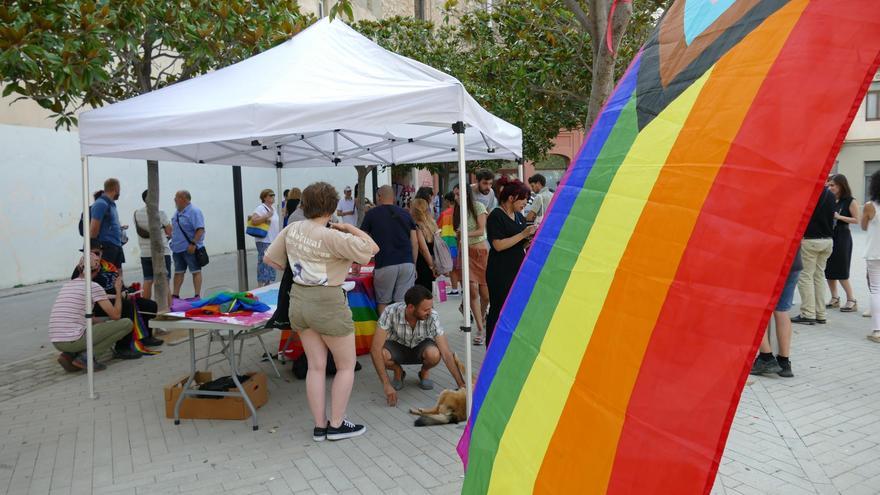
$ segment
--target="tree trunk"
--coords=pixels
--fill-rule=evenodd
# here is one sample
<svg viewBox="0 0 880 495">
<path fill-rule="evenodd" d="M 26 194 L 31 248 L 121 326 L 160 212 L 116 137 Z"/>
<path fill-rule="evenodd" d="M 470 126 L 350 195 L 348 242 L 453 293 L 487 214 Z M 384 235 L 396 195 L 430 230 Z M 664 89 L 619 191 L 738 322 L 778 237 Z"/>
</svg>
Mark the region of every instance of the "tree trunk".
<svg viewBox="0 0 880 495">
<path fill-rule="evenodd" d="M 591 32 L 593 53 L 592 82 L 585 129 L 589 130 L 614 88 L 614 75 L 616 55 L 632 14 L 632 3 L 618 1 L 615 8 L 613 17 L 609 23 L 608 17 L 613 0 L 595 0 L 591 2 L 590 19 L 593 23 Z M 607 45 L 607 30 L 610 24 L 612 31 L 611 51 Z"/>
<path fill-rule="evenodd" d="M 440 167 L 438 177 L 439 175 L 439 190 L 435 192 L 441 196 L 441 206 L 442 204 L 442 197 L 444 193 L 452 190 L 449 186 L 450 170 L 451 165 L 446 165 Z"/>
<path fill-rule="evenodd" d="M 355 167 L 358 175 L 357 186 L 358 196 L 356 200 L 357 224 L 359 226 L 361 225 L 365 212 L 364 210 L 366 194 L 365 187 L 366 178 L 375 166 L 367 166 L 359 165 Z"/>
<path fill-rule="evenodd" d="M 150 234 L 150 243 L 152 255 L 152 262 L 154 275 L 153 284 L 153 299 L 157 302 L 159 313 L 168 311 L 168 300 L 169 290 L 164 255 L 167 243 L 165 233 L 160 220 L 158 205 L 159 201 L 159 170 L 157 161 L 147 161 L 147 173 L 148 191 L 146 201 L 148 220 L 148 227 Z"/>
</svg>

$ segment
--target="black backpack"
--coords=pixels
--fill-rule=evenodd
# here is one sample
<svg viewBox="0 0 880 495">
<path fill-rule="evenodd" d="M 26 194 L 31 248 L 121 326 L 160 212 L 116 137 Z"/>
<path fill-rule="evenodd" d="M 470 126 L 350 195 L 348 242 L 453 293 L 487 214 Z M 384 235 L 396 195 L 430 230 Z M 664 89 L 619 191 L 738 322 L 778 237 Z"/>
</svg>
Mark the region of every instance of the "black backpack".
<svg viewBox="0 0 880 495">
<path fill-rule="evenodd" d="M 82 236 L 84 235 L 83 217 L 82 213 L 81 216 L 79 220 L 78 227 L 79 235 Z M 110 210 L 110 209 L 108 208 L 105 213 L 105 217 Z M 101 196 L 96 200 L 96 202 L 102 200 Z"/>
<path fill-rule="evenodd" d="M 308 370 L 308 362 L 305 353 L 302 353 L 297 359 L 293 361 L 292 368 L 292 372 L 297 379 L 303 380 L 306 378 Z M 326 372 L 326 375 L 335 375 L 337 371 L 332 354 L 328 352 Z M 355 371 L 358 371 L 362 369 L 360 363 L 356 361 Z"/>
</svg>

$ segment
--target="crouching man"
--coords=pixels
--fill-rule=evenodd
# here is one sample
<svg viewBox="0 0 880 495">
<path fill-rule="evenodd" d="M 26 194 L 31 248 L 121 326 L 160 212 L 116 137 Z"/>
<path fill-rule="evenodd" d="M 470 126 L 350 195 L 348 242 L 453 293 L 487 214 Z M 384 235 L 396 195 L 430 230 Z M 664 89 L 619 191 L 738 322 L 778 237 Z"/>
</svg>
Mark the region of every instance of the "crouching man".
<svg viewBox="0 0 880 495">
<path fill-rule="evenodd" d="M 406 374 L 401 365 L 422 365 L 418 375 L 420 388 L 427 390 L 433 389 L 433 383 L 429 377 L 429 372 L 442 359 L 459 387 L 464 387 L 465 383 L 450 350 L 447 339 L 441 326 L 437 312 L 433 310 L 433 297 L 430 291 L 421 286 L 414 286 L 407 291 L 403 302 L 388 305 L 380 317 L 372 342 L 371 353 L 373 364 L 379 376 L 389 406 L 395 406 L 397 402 L 397 391 L 403 388 Z M 393 378 L 389 379 L 387 370 L 392 370 Z"/>
<path fill-rule="evenodd" d="M 64 369 L 71 372 L 86 369 L 87 365 L 86 341 L 85 296 L 86 288 L 84 276 L 86 258 L 93 278 L 100 272 L 101 262 L 99 255 L 91 252 L 80 261 L 78 277 L 66 283 L 61 289 L 52 309 L 49 324 L 49 337 L 55 348 L 61 351 L 58 361 Z M 91 282 L 92 300 L 109 316 L 109 321 L 93 324 L 93 349 L 95 357 L 103 355 L 119 340 L 131 334 L 133 322 L 127 318 L 122 318 L 122 297 L 118 297 L 111 303 L 103 287 L 95 282 Z M 115 279 L 116 294 L 121 294 L 122 277 Z M 94 371 L 100 371 L 106 368 L 105 364 L 94 361 Z"/>
</svg>

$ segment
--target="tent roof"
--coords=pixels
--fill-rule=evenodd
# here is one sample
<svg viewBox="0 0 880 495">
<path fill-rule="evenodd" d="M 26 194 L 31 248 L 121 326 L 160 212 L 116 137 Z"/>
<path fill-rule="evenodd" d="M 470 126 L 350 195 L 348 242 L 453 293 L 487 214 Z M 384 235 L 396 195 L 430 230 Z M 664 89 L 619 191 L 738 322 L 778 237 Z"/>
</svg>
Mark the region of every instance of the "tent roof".
<svg viewBox="0 0 880 495">
<path fill-rule="evenodd" d="M 286 167 L 448 162 L 458 160 L 457 139 L 450 126 L 459 121 L 466 123 L 466 159 L 516 159 L 522 156 L 522 130 L 486 112 L 467 92 L 458 80 L 426 65 L 386 50 L 338 20 L 323 19 L 283 44 L 231 66 L 130 99 L 83 113 L 79 122 L 81 151 L 83 155 L 273 167 L 280 161 Z"/>
</svg>

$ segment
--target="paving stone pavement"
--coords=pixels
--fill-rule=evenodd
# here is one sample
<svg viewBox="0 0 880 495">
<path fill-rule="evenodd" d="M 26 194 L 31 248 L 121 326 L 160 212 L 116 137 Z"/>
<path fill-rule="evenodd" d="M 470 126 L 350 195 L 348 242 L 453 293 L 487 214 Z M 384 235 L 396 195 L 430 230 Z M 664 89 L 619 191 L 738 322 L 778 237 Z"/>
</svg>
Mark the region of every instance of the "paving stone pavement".
<svg viewBox="0 0 880 495">
<path fill-rule="evenodd" d="M 259 410 L 260 430 L 253 432 L 248 421 L 183 421 L 179 427 L 165 417 L 162 387 L 187 373 L 188 346 L 165 347 L 161 355 L 128 362 L 113 362 L 107 371 L 95 375 L 99 399 L 88 400 L 85 376 L 64 374 L 50 354 L 0 368 L 0 494 L 195 494 L 358 493 L 443 494 L 460 492 L 463 471 L 454 449 L 462 430 L 458 425 L 415 429 L 407 409 L 433 405 L 439 389 L 454 385 L 445 369 L 434 374 L 437 391 L 420 391 L 412 377 L 395 408 L 386 407 L 368 356 L 362 356 L 349 409 L 351 419 L 368 425 L 368 434 L 348 441 L 315 443 L 310 440 L 311 420 L 305 398 L 304 382 L 291 377 L 288 365 L 283 379 L 276 378 L 267 364 L 257 362 L 261 353 L 255 342 L 245 346 L 244 370 L 263 370 L 269 377 L 270 402 Z M 712 494 L 880 494 L 880 382 L 877 378 L 880 346 L 864 339 L 871 321 L 857 314 L 845 314 L 831 311 L 828 326 L 795 326 L 793 361 L 795 378 L 751 377 L 743 393 Z M 438 306 L 447 328 L 457 328 L 457 298 Z M 457 331 L 451 334 L 456 351 L 463 356 L 463 337 Z M 863 282 L 854 279 L 861 303 L 868 304 Z M 477 348 L 473 359 L 477 367 L 484 354 Z M 853 274 L 865 272 L 854 259 Z"/>
</svg>

